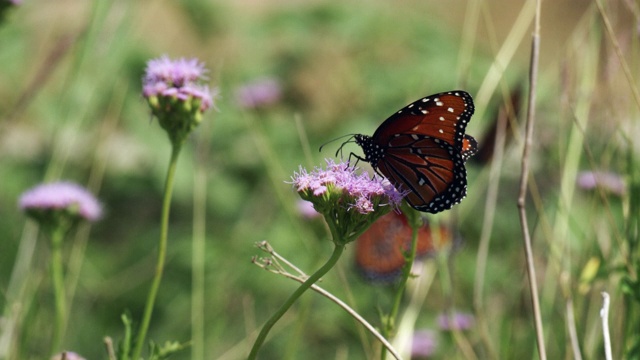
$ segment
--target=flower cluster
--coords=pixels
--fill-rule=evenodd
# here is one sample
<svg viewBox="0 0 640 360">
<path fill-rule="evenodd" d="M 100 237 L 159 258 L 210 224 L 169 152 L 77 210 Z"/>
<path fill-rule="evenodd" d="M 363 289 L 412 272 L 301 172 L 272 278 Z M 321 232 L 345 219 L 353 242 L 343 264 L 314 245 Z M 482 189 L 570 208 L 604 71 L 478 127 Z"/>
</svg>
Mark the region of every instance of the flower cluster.
<svg viewBox="0 0 640 360">
<path fill-rule="evenodd" d="M 277 79 L 269 77 L 264 77 L 249 83 L 237 89 L 235 95 L 236 101 L 240 107 L 247 109 L 255 109 L 273 104 L 280 100 L 282 92 L 280 83 Z"/>
<path fill-rule="evenodd" d="M 438 316 L 437 320 L 439 328 L 446 331 L 457 330 L 462 331 L 471 329 L 475 323 L 475 319 L 473 315 L 469 313 L 455 312 L 452 314 L 442 314 Z"/>
<path fill-rule="evenodd" d="M 94 196 L 82 187 L 76 184 L 68 182 L 56 182 L 37 186 L 29 190 L 22 195 L 19 201 L 19 207 L 29 215 L 40 221 L 49 221 L 61 214 L 74 220 L 82 220 L 94 221 L 100 218 L 102 214 L 102 210 L 100 205 Z"/>
<path fill-rule="evenodd" d="M 213 98 L 217 93 L 217 89 L 210 90 L 208 86 L 201 84 L 206 80 L 204 64 L 195 59 L 185 59 L 171 60 L 166 55 L 148 62 L 143 82 L 143 95 L 147 100 L 154 114 L 159 120 L 160 124 L 169 134 L 172 140 L 180 141 L 201 122 L 202 114 L 213 106 Z"/>
<path fill-rule="evenodd" d="M 342 206 L 346 205 L 348 209 L 354 209 L 363 215 L 372 212 L 379 206 L 386 205 L 399 206 L 403 196 L 387 180 L 376 175 L 371 179 L 367 173 L 356 174 L 357 167 L 350 167 L 348 163 L 342 162 L 336 164 L 332 159 L 327 159 L 327 169 L 316 168 L 310 173 L 301 167 L 293 176 L 293 184 L 304 199 L 313 202 L 318 212 L 323 213 L 318 208 L 318 198 L 329 198 L 338 196 Z"/>
<path fill-rule="evenodd" d="M 438 340 L 436 334 L 433 330 L 425 329 L 415 331 L 412 338 L 411 354 L 411 358 L 419 358 L 419 359 L 432 357 L 436 352 L 438 344 Z"/>
<path fill-rule="evenodd" d="M 584 171 L 579 173 L 578 173 L 576 181 L 579 187 L 585 190 L 592 190 L 598 188 L 615 195 L 622 196 L 626 190 L 626 186 L 622 177 L 618 174 L 612 172 L 596 171 Z"/>
<path fill-rule="evenodd" d="M 323 215 L 333 233 L 334 241 L 345 243 L 355 240 L 363 232 L 379 217 L 398 207 L 403 197 L 387 180 L 377 176 L 370 178 L 367 173 L 357 174 L 357 169 L 344 162 L 336 163 L 328 158 L 326 169 L 316 168 L 310 172 L 301 167 L 292 178 L 292 183 L 303 200 L 310 201 L 317 212 Z"/>
<path fill-rule="evenodd" d="M 149 60 L 143 82 L 143 95 L 148 98 L 157 96 L 174 97 L 185 101 L 191 98 L 196 98 L 200 104 L 200 110 L 204 112 L 213 105 L 213 98 L 208 86 L 202 86 L 198 83 L 207 79 L 205 75 L 207 71 L 204 67 L 204 64 L 195 59 L 189 59 L 181 58 L 174 61 L 170 59 L 166 55 L 157 59 Z"/>
</svg>

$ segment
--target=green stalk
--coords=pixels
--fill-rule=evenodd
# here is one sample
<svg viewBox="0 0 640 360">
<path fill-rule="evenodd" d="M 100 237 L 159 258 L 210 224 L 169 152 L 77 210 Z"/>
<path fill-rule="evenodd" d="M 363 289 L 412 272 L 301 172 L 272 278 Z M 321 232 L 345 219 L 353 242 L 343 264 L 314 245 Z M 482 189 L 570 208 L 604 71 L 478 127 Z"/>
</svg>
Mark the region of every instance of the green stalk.
<svg viewBox="0 0 640 360">
<path fill-rule="evenodd" d="M 205 275 L 206 245 L 205 241 L 206 233 L 206 174 L 203 166 L 199 166 L 196 170 L 194 182 L 194 209 L 192 250 L 192 308 L 191 312 L 192 344 L 191 360 L 205 360 L 205 355 L 204 332 L 205 326 Z"/>
<path fill-rule="evenodd" d="M 66 316 L 66 303 L 63 268 L 62 251 L 62 241 L 65 233 L 62 228 L 59 226 L 51 231 L 52 248 L 51 261 L 51 271 L 53 284 L 55 303 L 55 324 L 52 348 L 52 353 L 57 352 L 60 348 L 65 328 Z"/>
<path fill-rule="evenodd" d="M 299 287 L 295 291 L 272 317 L 265 323 L 253 346 L 248 359 L 251 360 L 256 359 L 258 352 L 265 340 L 270 330 L 275 324 L 288 310 L 297 300 L 301 295 L 323 276 L 336 264 L 344 250 L 345 246 L 335 243 L 335 247 L 331 256 L 325 264 L 313 274 Z"/>
<path fill-rule="evenodd" d="M 181 142 L 173 141 L 172 152 L 164 189 L 164 194 L 161 219 L 161 229 L 156 268 L 155 275 L 149 292 L 141 325 L 136 340 L 132 360 L 139 360 L 142 352 L 149 326 L 156 297 L 158 292 L 162 277 L 166 255 L 168 232 L 168 228 L 171 199 L 177 162 L 181 147 Z"/>
<path fill-rule="evenodd" d="M 393 330 L 394 330 L 396 317 L 399 311 L 401 302 L 408 279 L 410 275 L 417 251 L 417 240 L 418 230 L 420 226 L 413 217 L 415 217 L 415 213 L 411 218 L 406 210 L 405 212 L 412 229 L 412 239 L 410 252 L 402 272 L 402 277 L 396 291 L 394 300 L 391 311 L 388 316 L 384 329 L 383 336 L 388 339 L 389 339 Z M 381 353 L 381 360 L 386 360 L 387 351 L 383 350 Z"/>
</svg>

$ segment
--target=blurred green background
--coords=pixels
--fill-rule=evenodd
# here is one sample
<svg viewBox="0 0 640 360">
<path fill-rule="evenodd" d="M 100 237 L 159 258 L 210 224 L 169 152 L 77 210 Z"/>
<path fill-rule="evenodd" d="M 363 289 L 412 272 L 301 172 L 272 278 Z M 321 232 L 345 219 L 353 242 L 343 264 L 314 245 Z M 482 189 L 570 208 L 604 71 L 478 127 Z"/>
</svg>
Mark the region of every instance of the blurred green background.
<svg viewBox="0 0 640 360">
<path fill-rule="evenodd" d="M 477 111 L 466 131 L 481 142 L 494 129 L 499 107 L 514 95 L 519 116 L 509 129 L 504 154 L 490 177 L 491 162 L 469 162 L 469 196 L 452 211 L 430 217 L 456 227 L 464 242 L 451 259 L 453 303 L 444 298 L 438 277 L 419 313 L 417 328 L 437 328 L 436 317 L 451 306 L 487 320 L 464 334 L 479 358 L 533 358 L 536 350 L 519 224 L 516 209 L 533 13 L 532 2 L 472 1 L 27 1 L 7 13 L 0 26 L 0 289 L 1 320 L 0 355 L 19 354 L 20 359 L 47 359 L 52 303 L 48 273 L 48 243 L 16 208 L 19 195 L 37 182 L 68 179 L 92 188 L 106 208 L 105 219 L 69 238 L 66 252 L 74 297 L 65 346 L 90 359 L 106 358 L 102 343 L 103 336 L 122 337 L 121 314 L 126 310 L 139 320 L 154 268 L 163 181 L 171 148 L 165 134 L 150 116 L 140 90 L 146 61 L 167 53 L 171 57 L 198 57 L 209 69 L 210 86 L 220 88 L 216 111 L 209 112 L 180 157 L 171 218 L 168 261 L 149 336 L 159 343 L 169 340 L 188 341 L 191 337 L 191 259 L 195 173 L 206 176 L 206 237 L 205 359 L 239 359 L 245 357 L 257 329 L 297 286 L 293 281 L 264 271 L 251 263 L 257 241 L 268 240 L 280 253 L 310 274 L 332 250 L 321 219 L 306 219 L 296 211 L 297 196 L 287 182 L 298 167 L 324 166 L 324 157 L 333 157 L 338 142 L 318 153 L 319 145 L 349 132 L 369 134 L 391 113 L 424 95 L 460 88 L 474 95 Z M 611 318 L 615 339 L 623 339 L 625 320 L 639 317 L 618 289 L 621 275 L 605 271 L 626 262 L 629 196 L 575 189 L 577 170 L 609 170 L 629 175 L 635 163 L 638 108 L 630 88 L 639 86 L 638 3 L 609 1 L 605 7 L 614 32 L 607 33 L 595 2 L 567 0 L 543 3 L 538 103 L 532 160 L 532 190 L 528 201 L 549 358 L 572 358 L 567 326 L 567 303 L 574 307 L 578 340 L 586 358 L 601 358 L 602 344 L 599 321 L 600 291 L 609 290 L 617 307 Z M 375 342 L 368 334 L 362 342 L 357 323 L 323 297 L 309 293 L 286 315 L 261 353 L 263 359 L 362 359 Z M 364 283 L 353 270 L 351 248 L 321 285 L 347 301 L 374 325 L 379 325 L 378 309 L 389 309 L 391 289 Z M 235 97 L 238 88 L 264 76 L 277 79 L 283 88 L 280 101 L 255 109 L 242 108 Z M 482 308 L 474 308 L 478 246 L 484 230 L 491 241 L 484 280 Z M 443 331 L 435 358 L 465 358 L 450 335 Z M 601 263 L 596 277 L 580 278 L 589 259 Z M 630 68 L 631 77 L 625 75 L 617 50 Z M 497 198 L 487 197 L 491 184 L 498 186 Z M 621 341 L 613 341 L 618 356 L 624 349 Z M 486 222 L 487 209 L 495 209 L 495 217 Z M 189 349 L 175 358 L 191 359 Z"/>
</svg>

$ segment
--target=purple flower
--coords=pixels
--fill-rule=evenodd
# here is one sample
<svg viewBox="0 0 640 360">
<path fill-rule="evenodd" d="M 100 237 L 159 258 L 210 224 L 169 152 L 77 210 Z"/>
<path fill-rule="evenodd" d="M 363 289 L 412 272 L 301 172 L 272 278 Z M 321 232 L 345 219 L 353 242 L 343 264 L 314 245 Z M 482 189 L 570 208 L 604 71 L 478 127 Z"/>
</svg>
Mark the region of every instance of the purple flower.
<svg viewBox="0 0 640 360">
<path fill-rule="evenodd" d="M 94 196 L 82 187 L 76 184 L 68 182 L 56 182 L 37 186 L 29 190 L 22 195 L 19 201 L 19 206 L 23 211 L 30 213 L 46 211 L 65 211 L 72 214 L 89 221 L 94 221 L 100 218 L 102 214 L 102 210 L 100 205 Z"/>
<path fill-rule="evenodd" d="M 195 58 L 189 59 L 181 58 L 177 60 L 171 60 L 168 56 L 164 55 L 157 59 L 153 59 L 148 62 L 144 82 L 147 83 L 153 83 L 162 82 L 170 84 L 174 86 L 179 87 L 202 80 L 206 80 L 205 73 L 208 71 L 204 68 L 204 64 L 200 62 Z"/>
<path fill-rule="evenodd" d="M 356 209 L 359 212 L 363 214 L 369 213 L 374 211 L 374 206 L 372 202 L 369 198 L 362 196 L 357 198 L 356 202 L 352 207 Z"/>
<path fill-rule="evenodd" d="M 377 176 L 371 177 L 366 173 L 358 174 L 356 167 L 351 167 L 345 162 L 336 163 L 330 159 L 326 159 L 326 169 L 316 167 L 313 171 L 309 172 L 301 167 L 295 172 L 291 182 L 303 200 L 310 201 L 317 212 L 323 215 L 332 233 L 332 240 L 338 245 L 344 245 L 355 240 L 377 219 L 392 210 L 397 208 L 402 200 L 403 194 L 399 193 L 387 180 Z"/>
<path fill-rule="evenodd" d="M 269 77 L 263 77 L 237 88 L 235 94 L 236 101 L 240 107 L 248 109 L 253 109 L 273 104 L 280 100 L 282 93 L 280 82 L 277 79 Z"/>
<path fill-rule="evenodd" d="M 613 172 L 591 171 L 585 171 L 579 173 L 577 177 L 577 183 L 580 188 L 587 190 L 592 190 L 599 187 L 606 191 L 620 196 L 624 194 L 625 190 L 625 183 L 621 176 Z"/>
<path fill-rule="evenodd" d="M 411 353 L 411 358 L 427 358 L 435 354 L 437 347 L 437 340 L 435 332 L 431 330 L 419 330 L 414 332 L 412 340 Z"/>
<path fill-rule="evenodd" d="M 52 360 L 63 360 L 61 359 L 70 360 L 84 360 L 86 359 L 76 353 L 68 351 L 64 352 L 59 354 L 54 355 L 51 359 Z"/>
<path fill-rule="evenodd" d="M 157 59 L 153 59 L 148 62 L 145 74 L 143 80 L 143 96 L 149 99 L 152 108 L 156 107 L 160 110 L 167 111 L 166 107 L 171 105 L 177 106 L 170 101 L 161 104 L 158 98 L 168 98 L 168 100 L 176 99 L 184 103 L 193 101 L 194 107 L 201 112 L 204 112 L 213 106 L 213 97 L 217 95 L 217 88 L 212 91 L 208 87 L 201 84 L 208 79 L 204 74 L 208 71 L 204 68 L 204 64 L 195 58 L 190 59 L 182 58 L 175 60 L 171 60 L 165 55 Z"/>
<path fill-rule="evenodd" d="M 303 193 L 310 198 L 316 197 L 331 196 L 332 194 L 345 195 L 348 209 L 355 209 L 362 214 L 373 212 L 377 206 L 384 205 L 399 206 L 403 196 L 387 180 L 376 175 L 371 179 L 367 173 L 356 174 L 357 169 L 344 162 L 336 163 L 332 159 L 327 159 L 327 169 L 315 168 L 310 174 L 302 167 L 292 176 L 292 182 L 299 193 Z M 314 201 L 303 196 L 304 200 Z"/>
<path fill-rule="evenodd" d="M 452 314 L 441 314 L 438 318 L 438 325 L 440 329 L 448 331 L 453 329 L 460 330 L 467 330 L 474 326 L 475 320 L 474 316 L 467 313 L 463 313 L 455 312 Z"/>
</svg>

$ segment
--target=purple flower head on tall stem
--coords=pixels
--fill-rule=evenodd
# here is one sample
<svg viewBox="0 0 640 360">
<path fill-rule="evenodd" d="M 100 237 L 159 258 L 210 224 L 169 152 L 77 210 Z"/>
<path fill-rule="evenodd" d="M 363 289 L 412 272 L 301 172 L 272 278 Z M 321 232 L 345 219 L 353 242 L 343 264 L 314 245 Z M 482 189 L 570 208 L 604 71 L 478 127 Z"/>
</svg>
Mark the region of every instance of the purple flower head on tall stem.
<svg viewBox="0 0 640 360">
<path fill-rule="evenodd" d="M 173 61 L 165 55 L 157 59 L 150 60 L 147 64 L 146 72 L 144 76 L 142 93 L 147 100 L 153 113 L 159 120 L 160 124 L 169 134 L 172 140 L 180 142 L 201 122 L 203 113 L 214 105 L 213 99 L 218 93 L 217 88 L 210 89 L 205 83 L 208 79 L 205 75 L 207 71 L 202 62 L 195 58 L 191 59 L 181 58 Z"/>
<path fill-rule="evenodd" d="M 295 172 L 291 182 L 303 200 L 310 201 L 318 212 L 324 216 L 334 234 L 334 241 L 349 242 L 354 240 L 374 222 L 377 218 L 398 207 L 403 197 L 387 180 L 376 175 L 372 178 L 366 173 L 357 174 L 357 169 L 344 162 L 336 163 L 330 159 L 326 159 L 326 169 L 316 168 L 310 172 L 301 167 Z"/>
<path fill-rule="evenodd" d="M 19 208 L 31 215 L 38 214 L 45 212 L 64 212 L 70 215 L 89 221 L 94 221 L 100 218 L 102 214 L 101 206 L 93 195 L 81 186 L 70 182 L 56 182 L 37 186 L 27 191 L 20 197 L 19 204 Z"/>
</svg>

